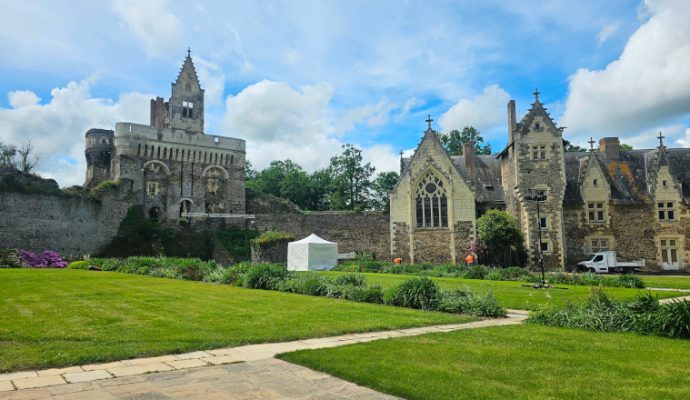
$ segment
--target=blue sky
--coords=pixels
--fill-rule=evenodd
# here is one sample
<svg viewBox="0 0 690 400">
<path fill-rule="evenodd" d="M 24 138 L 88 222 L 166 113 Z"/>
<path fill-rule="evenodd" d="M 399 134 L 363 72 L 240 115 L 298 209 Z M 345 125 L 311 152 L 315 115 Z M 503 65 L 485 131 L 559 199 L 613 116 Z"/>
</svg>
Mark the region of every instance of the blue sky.
<svg viewBox="0 0 690 400">
<path fill-rule="evenodd" d="M 29 1 L 0 3 L 0 50 L 4 55 L 0 70 L 0 141 L 18 144 L 31 139 L 42 157 L 37 171 L 65 185 L 79 184 L 84 180 L 83 133 L 90 127 L 113 128 L 115 121 L 148 122 L 148 99 L 157 95 L 167 97 L 189 46 L 206 92 L 207 132 L 247 139 L 247 157 L 259 169 L 273 160 L 291 158 L 309 170 L 324 167 L 344 142 L 358 145 L 379 171 L 396 170 L 399 150 L 412 151 L 426 126 L 426 115 L 431 113 L 436 130 L 446 131 L 474 124 L 497 152 L 506 144 L 506 101 L 516 99 L 519 115 L 528 110 L 536 86 L 559 126 L 566 126 L 565 137 L 584 146 L 589 137 L 616 136 L 638 148 L 654 146 L 656 132 L 663 129 L 671 146 L 690 146 L 690 11 L 685 0 L 531 1 L 214 1 L 134 0 L 37 2 Z"/>
</svg>

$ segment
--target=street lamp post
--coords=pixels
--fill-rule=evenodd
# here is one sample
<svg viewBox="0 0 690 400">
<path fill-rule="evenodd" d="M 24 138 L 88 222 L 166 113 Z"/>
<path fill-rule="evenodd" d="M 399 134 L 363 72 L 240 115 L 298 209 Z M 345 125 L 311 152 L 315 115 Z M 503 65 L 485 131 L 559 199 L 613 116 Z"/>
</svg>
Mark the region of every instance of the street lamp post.
<svg viewBox="0 0 690 400">
<path fill-rule="evenodd" d="M 537 224 L 539 240 L 539 257 L 538 261 L 540 265 L 541 273 L 541 282 L 539 283 L 539 287 L 546 287 L 544 264 L 543 254 L 542 247 L 542 239 L 540 211 L 539 203 L 546 200 L 546 195 L 545 191 L 541 190 L 529 189 L 524 199 L 528 200 L 535 201 L 536 205 L 537 213 Z"/>
</svg>

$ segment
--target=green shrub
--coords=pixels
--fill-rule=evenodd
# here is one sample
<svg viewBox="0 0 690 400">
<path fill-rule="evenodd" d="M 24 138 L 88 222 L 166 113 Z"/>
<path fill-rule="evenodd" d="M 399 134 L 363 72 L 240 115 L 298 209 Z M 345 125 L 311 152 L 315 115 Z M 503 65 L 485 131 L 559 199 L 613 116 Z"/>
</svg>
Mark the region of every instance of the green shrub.
<svg viewBox="0 0 690 400">
<path fill-rule="evenodd" d="M 372 303 L 380 304 L 383 303 L 383 291 L 380 285 L 364 286 L 359 286 L 345 285 L 342 289 L 342 298 L 353 301 Z"/>
<path fill-rule="evenodd" d="M 405 307 L 426 310 L 435 310 L 438 306 L 440 294 L 440 290 L 437 284 L 429 278 L 423 277 L 406 280 L 395 288 L 396 290 L 385 291 L 384 300 L 389 304 Z"/>
<path fill-rule="evenodd" d="M 15 249 L 0 249 L 0 268 L 19 268 L 23 267 L 23 265 L 19 254 L 19 250 Z"/>
<path fill-rule="evenodd" d="M 484 279 L 488 273 L 488 268 L 484 266 L 480 265 L 476 265 L 466 269 L 462 276 L 463 278 L 468 279 Z"/>
<path fill-rule="evenodd" d="M 630 288 L 645 288 L 645 284 L 643 280 L 639 277 L 635 275 L 631 274 L 622 274 L 618 276 L 618 278 L 621 287 Z"/>
<path fill-rule="evenodd" d="M 690 338 L 690 301 L 684 300 L 677 300 L 662 305 L 657 315 L 657 325 L 656 330 L 657 334 L 674 338 Z"/>
<path fill-rule="evenodd" d="M 438 309 L 440 311 L 451 313 L 467 313 L 470 307 L 471 298 L 473 294 L 469 288 L 461 288 L 459 289 L 443 290 L 440 297 Z"/>
<path fill-rule="evenodd" d="M 225 267 L 219 266 L 218 268 L 214 269 L 208 273 L 204 277 L 204 281 L 225 284 L 234 284 L 238 282 L 241 278 L 241 276 L 237 269 L 233 267 Z"/>
<path fill-rule="evenodd" d="M 242 282 L 242 286 L 248 288 L 271 290 L 276 289 L 278 283 L 289 275 L 285 266 L 277 264 L 264 263 L 252 265 L 244 274 Z"/>
<path fill-rule="evenodd" d="M 327 293 L 327 288 L 331 280 L 315 272 L 308 272 L 306 273 L 297 274 L 289 279 L 284 279 L 276 283 L 276 290 L 301 294 L 317 296 L 325 296 Z"/>
<path fill-rule="evenodd" d="M 364 287 L 368 284 L 365 276 L 360 274 L 354 273 L 349 273 L 347 274 L 338 276 L 335 280 L 335 284 L 340 285 L 349 285 L 357 287 Z"/>
<path fill-rule="evenodd" d="M 657 298 L 650 294 L 641 294 L 632 302 L 619 301 L 609 298 L 601 288 L 595 288 L 586 302 L 582 305 L 568 304 L 564 306 L 548 306 L 530 314 L 528 321 L 556 326 L 580 328 L 596 331 L 611 332 L 634 332 L 679 338 L 690 338 L 690 301 L 677 301 L 660 305 Z"/>
<path fill-rule="evenodd" d="M 257 237 L 251 240 L 251 244 L 262 246 L 275 241 L 291 241 L 295 240 L 295 234 L 273 231 L 266 231 Z"/>
<path fill-rule="evenodd" d="M 501 306 L 491 292 L 484 294 L 475 294 L 468 288 L 445 290 L 441 292 L 438 310 L 451 313 L 464 313 L 477 316 L 490 317 L 503 317 L 507 315 L 507 310 Z"/>
<path fill-rule="evenodd" d="M 70 269 L 87 269 L 91 265 L 90 261 L 81 260 L 79 261 L 74 261 L 68 264 L 67 268 Z"/>
</svg>

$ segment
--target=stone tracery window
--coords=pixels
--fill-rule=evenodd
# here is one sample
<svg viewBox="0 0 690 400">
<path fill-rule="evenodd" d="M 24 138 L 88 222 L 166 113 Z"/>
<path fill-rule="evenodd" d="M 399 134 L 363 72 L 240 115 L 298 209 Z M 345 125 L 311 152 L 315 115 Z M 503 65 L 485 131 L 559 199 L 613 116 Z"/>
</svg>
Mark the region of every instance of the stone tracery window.
<svg viewBox="0 0 690 400">
<path fill-rule="evenodd" d="M 447 192 L 442 180 L 432 173 L 428 173 L 419 183 L 416 190 L 416 213 L 417 227 L 448 227 L 448 222 Z"/>
</svg>

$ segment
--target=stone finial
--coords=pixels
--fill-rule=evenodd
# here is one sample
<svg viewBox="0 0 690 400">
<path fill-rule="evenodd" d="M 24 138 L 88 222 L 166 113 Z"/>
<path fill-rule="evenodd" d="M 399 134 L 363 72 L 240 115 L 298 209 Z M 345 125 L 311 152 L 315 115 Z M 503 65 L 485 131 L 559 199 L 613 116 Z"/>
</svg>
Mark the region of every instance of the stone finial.
<svg viewBox="0 0 690 400">
<path fill-rule="evenodd" d="M 192 48 L 188 47 L 187 52 L 188 53 L 187 57 L 190 57 L 191 55 L 191 49 Z"/>
<path fill-rule="evenodd" d="M 596 143 L 591 136 L 590 139 L 587 143 L 591 144 L 590 145 L 590 150 L 589 150 L 592 154 L 594 151 L 594 144 Z"/>
<path fill-rule="evenodd" d="M 426 121 L 428 125 L 428 129 L 430 130 L 431 128 L 431 122 L 435 120 L 431 119 L 430 114 L 428 114 L 428 118 L 424 121 Z"/>
<path fill-rule="evenodd" d="M 535 88 L 535 92 L 534 90 L 533 94 L 535 98 L 535 101 L 539 102 L 539 96 L 540 92 L 539 92 L 538 88 Z"/>
<path fill-rule="evenodd" d="M 664 148 L 663 139 L 666 137 L 664 136 L 663 135 L 661 131 L 659 132 L 659 136 L 657 137 L 659 141 L 659 148 L 660 150 Z"/>
</svg>

